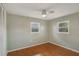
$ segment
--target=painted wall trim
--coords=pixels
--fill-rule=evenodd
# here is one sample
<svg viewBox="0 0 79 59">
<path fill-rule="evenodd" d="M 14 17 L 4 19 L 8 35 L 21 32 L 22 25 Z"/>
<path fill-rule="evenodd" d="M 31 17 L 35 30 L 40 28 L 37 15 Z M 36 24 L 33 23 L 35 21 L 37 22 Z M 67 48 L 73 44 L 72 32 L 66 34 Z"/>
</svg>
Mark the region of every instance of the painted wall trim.
<svg viewBox="0 0 79 59">
<path fill-rule="evenodd" d="M 6 29 L 6 11 L 3 5 L 1 3 L 0 5 L 2 6 L 0 6 L 2 10 L 1 13 L 2 26 L 2 36 L 3 34 L 2 38 L 3 36 L 2 40 L 2 44 L 1 42 L 2 48 L 2 49 L 1 53 L 2 51 L 1 56 L 6 56 L 7 55 L 7 51 L 5 50 L 7 50 L 6 41 L 7 43 L 6 39 L 7 41 L 6 34 L 7 34 Z"/>
<path fill-rule="evenodd" d="M 18 50 L 25 49 L 23 48 L 28 48 L 39 45 L 44 44 L 49 42 L 43 42 L 41 43 L 35 44 L 30 46 L 24 47 L 19 48 L 8 51 L 7 53 L 12 52 Z"/>
<path fill-rule="evenodd" d="M 62 45 L 55 43 L 49 41 L 49 43 L 54 44 L 56 45 L 64 48 L 70 50 L 74 52 L 79 53 L 79 51 L 68 47 L 66 47 Z"/>
</svg>

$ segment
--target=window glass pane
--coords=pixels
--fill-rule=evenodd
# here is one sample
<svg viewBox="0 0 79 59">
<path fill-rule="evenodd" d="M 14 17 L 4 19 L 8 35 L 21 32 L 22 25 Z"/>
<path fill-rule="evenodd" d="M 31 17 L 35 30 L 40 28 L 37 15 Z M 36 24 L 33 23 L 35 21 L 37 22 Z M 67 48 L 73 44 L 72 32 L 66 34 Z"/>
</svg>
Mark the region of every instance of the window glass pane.
<svg viewBox="0 0 79 59">
<path fill-rule="evenodd" d="M 60 22 L 59 27 L 67 27 L 69 25 L 66 23 L 61 23 Z"/>
<path fill-rule="evenodd" d="M 32 24 L 32 32 L 39 32 L 38 24 Z"/>
<path fill-rule="evenodd" d="M 35 22 L 31 22 L 31 32 L 39 32 L 40 30 L 40 23 Z"/>
<path fill-rule="evenodd" d="M 68 28 L 59 28 L 59 32 L 68 32 Z"/>
</svg>

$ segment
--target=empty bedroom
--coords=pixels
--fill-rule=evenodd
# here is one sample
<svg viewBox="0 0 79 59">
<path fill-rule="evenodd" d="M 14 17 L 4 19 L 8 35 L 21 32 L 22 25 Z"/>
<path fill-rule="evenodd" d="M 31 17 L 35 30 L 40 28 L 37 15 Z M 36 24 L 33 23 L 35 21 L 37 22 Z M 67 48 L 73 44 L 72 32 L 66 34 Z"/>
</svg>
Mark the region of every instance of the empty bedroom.
<svg viewBox="0 0 79 59">
<path fill-rule="evenodd" d="M 1 47 L 0 51 L 1 51 L 0 55 L 3 56 L 79 56 L 79 3 L 0 3 L 0 40 L 1 38 L 0 43 L 0 49 Z"/>
</svg>

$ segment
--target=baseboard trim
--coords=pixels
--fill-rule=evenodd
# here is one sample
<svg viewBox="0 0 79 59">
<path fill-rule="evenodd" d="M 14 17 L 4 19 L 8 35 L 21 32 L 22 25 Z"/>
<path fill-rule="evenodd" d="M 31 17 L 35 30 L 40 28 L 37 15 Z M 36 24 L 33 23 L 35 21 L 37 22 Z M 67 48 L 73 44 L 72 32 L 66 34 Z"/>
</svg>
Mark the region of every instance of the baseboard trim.
<svg viewBox="0 0 79 59">
<path fill-rule="evenodd" d="M 35 46 L 47 43 L 49 42 L 43 42 L 41 43 L 35 44 L 30 46 L 24 47 L 19 48 L 8 51 L 7 53 L 19 50 L 32 47 Z"/>
<path fill-rule="evenodd" d="M 79 53 L 79 51 L 77 50 L 71 49 L 73 48 L 66 47 L 62 45 L 55 43 L 49 41 L 49 43 L 54 44 L 56 45 L 64 48 L 70 50 L 74 52 Z"/>
</svg>

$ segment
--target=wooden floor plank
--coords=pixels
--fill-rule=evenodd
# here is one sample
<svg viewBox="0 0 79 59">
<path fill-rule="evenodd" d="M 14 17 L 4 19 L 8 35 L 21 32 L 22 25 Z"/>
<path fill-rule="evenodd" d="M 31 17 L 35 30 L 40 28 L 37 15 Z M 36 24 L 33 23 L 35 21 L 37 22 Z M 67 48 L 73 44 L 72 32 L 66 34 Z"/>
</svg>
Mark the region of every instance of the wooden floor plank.
<svg viewBox="0 0 79 59">
<path fill-rule="evenodd" d="M 67 49 L 61 47 L 50 43 L 45 43 L 47 44 L 43 44 L 36 46 L 24 49 L 23 49 L 16 51 L 10 52 L 9 51 L 8 56 L 79 56 L 79 53 L 77 53 Z"/>
</svg>

